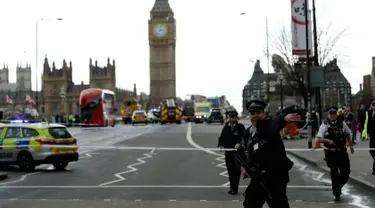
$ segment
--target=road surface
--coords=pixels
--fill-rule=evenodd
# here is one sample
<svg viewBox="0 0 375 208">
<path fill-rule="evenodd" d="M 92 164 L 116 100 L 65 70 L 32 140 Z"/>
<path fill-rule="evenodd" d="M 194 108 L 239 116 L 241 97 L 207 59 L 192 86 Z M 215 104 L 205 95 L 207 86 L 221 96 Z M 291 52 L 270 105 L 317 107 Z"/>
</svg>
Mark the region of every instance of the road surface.
<svg viewBox="0 0 375 208">
<path fill-rule="evenodd" d="M 102 149 L 92 145 L 102 146 L 171 147 L 215 147 L 217 137 L 221 129 L 221 125 L 191 124 L 177 124 L 160 125 L 134 126 L 120 124 L 115 127 L 88 129 L 72 128 L 71 130 L 78 140 L 80 147 L 80 161 L 70 164 L 66 171 L 56 171 L 49 165 L 39 166 L 35 172 L 26 174 L 20 172 L 15 168 L 8 168 L 9 178 L 0 182 L 0 204 L 9 207 L 70 207 L 127 207 L 131 208 L 146 207 L 166 208 L 171 207 L 201 207 L 209 208 L 228 207 L 242 207 L 243 194 L 235 196 L 228 195 L 227 178 L 222 155 L 217 152 L 197 150 L 192 151 L 160 150 L 124 150 L 120 148 Z M 336 204 L 332 202 L 333 197 L 331 193 L 329 177 L 320 171 L 292 157 L 296 165 L 291 172 L 291 180 L 288 190 L 288 194 L 292 207 L 301 208 L 317 207 L 328 208 L 339 207 L 348 208 L 354 207 L 365 208 L 375 207 L 375 199 L 374 194 L 361 188 L 348 184 L 344 191 L 343 202 Z M 242 193 L 249 180 L 244 180 L 240 189 Z"/>
</svg>

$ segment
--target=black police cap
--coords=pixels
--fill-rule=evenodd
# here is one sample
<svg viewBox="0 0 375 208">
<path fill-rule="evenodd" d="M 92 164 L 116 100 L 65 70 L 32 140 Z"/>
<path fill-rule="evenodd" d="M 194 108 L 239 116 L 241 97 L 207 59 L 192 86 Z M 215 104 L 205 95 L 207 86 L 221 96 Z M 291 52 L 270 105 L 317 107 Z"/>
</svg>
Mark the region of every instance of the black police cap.
<svg viewBox="0 0 375 208">
<path fill-rule="evenodd" d="M 282 110 L 283 113 L 287 114 L 296 113 L 300 110 L 299 106 L 295 105 L 291 105 L 293 106 L 289 106 Z"/>
<path fill-rule="evenodd" d="M 231 110 L 233 111 L 229 111 L 228 114 L 229 117 L 238 117 L 238 115 L 237 111 Z"/>
<path fill-rule="evenodd" d="M 334 107 L 329 107 L 325 110 L 329 113 L 332 112 L 333 113 L 338 111 L 338 108 L 333 106 Z"/>
<path fill-rule="evenodd" d="M 265 110 L 263 109 L 267 107 L 267 102 L 266 102 L 262 100 L 253 100 L 249 101 L 246 105 L 246 107 L 249 112 L 257 110 Z"/>
<path fill-rule="evenodd" d="M 375 104 L 375 99 L 371 99 L 373 100 L 370 100 L 371 105 Z"/>
</svg>

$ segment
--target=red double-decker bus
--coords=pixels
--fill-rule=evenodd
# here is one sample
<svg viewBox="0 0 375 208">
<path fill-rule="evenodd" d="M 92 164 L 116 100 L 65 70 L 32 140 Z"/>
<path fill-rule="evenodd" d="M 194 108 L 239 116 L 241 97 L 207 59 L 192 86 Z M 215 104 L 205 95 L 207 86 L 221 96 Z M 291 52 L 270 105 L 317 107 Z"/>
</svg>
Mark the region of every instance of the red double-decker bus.
<svg viewBox="0 0 375 208">
<path fill-rule="evenodd" d="M 115 103 L 115 92 L 105 89 L 90 88 L 90 89 L 83 90 L 80 94 L 80 102 L 81 116 L 82 122 L 84 126 L 100 127 L 107 126 L 114 126 L 116 122 L 116 118 L 114 114 L 117 110 Z"/>
</svg>

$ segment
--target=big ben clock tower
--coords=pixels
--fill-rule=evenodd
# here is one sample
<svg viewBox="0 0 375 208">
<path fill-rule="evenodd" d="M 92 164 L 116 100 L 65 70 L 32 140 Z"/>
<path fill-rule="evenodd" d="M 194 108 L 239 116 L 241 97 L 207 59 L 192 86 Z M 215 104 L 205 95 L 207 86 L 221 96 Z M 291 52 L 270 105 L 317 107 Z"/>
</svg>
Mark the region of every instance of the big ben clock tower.
<svg viewBox="0 0 375 208">
<path fill-rule="evenodd" d="M 176 98 L 176 81 L 175 58 L 176 34 L 176 25 L 173 12 L 169 4 L 168 0 L 156 0 L 150 13 L 149 28 L 150 63 L 150 96 L 149 101 L 150 107 L 158 106 L 162 100 L 169 98 Z"/>
</svg>

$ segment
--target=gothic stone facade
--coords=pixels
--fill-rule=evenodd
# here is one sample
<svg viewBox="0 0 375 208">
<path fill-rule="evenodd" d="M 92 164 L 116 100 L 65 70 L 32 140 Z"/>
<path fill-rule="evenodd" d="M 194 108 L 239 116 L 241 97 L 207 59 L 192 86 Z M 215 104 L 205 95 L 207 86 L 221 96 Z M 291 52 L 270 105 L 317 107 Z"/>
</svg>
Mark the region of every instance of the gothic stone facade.
<svg viewBox="0 0 375 208">
<path fill-rule="evenodd" d="M 115 72 L 116 68 L 114 59 L 111 64 L 109 57 L 106 67 L 99 67 L 96 60 L 93 66 L 92 61 L 90 58 L 89 68 L 90 72 L 90 82 L 87 86 L 82 82 L 77 86 L 73 81 L 72 72 L 73 70 L 71 61 L 68 65 L 64 59 L 62 69 L 57 69 L 53 61 L 51 68 L 46 57 L 44 63 L 42 81 L 42 93 L 43 91 L 41 102 L 45 108 L 46 117 L 56 114 L 75 114 L 79 113 L 79 97 L 82 90 L 90 88 L 102 88 L 111 90 L 116 92 L 117 106 L 121 105 L 124 98 L 130 96 L 134 96 L 134 93 L 130 91 L 116 88 L 116 76 Z M 65 94 L 65 99 L 61 95 L 62 90 Z"/>
<path fill-rule="evenodd" d="M 31 97 L 35 96 L 35 92 L 31 92 L 31 68 L 29 64 L 28 65 L 27 63 L 25 67 L 21 66 L 23 65 L 17 64 L 16 71 L 16 83 L 10 83 L 9 80 L 9 67 L 4 64 L 2 68 L 1 70 L 0 68 L 0 107 L 5 109 L 8 105 L 6 101 L 6 97 L 7 95 L 13 100 L 16 105 L 20 104 L 24 104 L 26 94 L 30 95 Z"/>
<path fill-rule="evenodd" d="M 322 110 L 330 106 L 347 105 L 351 105 L 351 85 L 341 71 L 337 64 L 337 59 L 333 59 L 324 66 L 324 73 L 325 87 L 320 89 L 322 103 Z M 266 94 L 267 81 L 269 75 L 271 92 L 269 96 L 271 113 L 272 113 L 279 108 L 281 102 L 280 97 L 280 83 L 277 74 L 272 73 L 268 74 L 264 73 L 260 67 L 259 60 L 255 65 L 252 77 L 244 87 L 243 92 L 243 113 L 247 113 L 245 106 L 246 102 L 252 99 L 263 99 Z M 283 84 L 283 102 L 284 106 L 295 104 L 302 105 L 303 100 L 301 95 L 296 90 L 292 89 L 288 82 L 287 84 L 284 79 Z M 313 107 L 317 107 L 315 100 L 313 96 Z"/>
<path fill-rule="evenodd" d="M 260 62 L 261 61 L 257 60 L 254 69 L 253 74 L 251 78 L 245 86 L 244 85 L 242 96 L 243 100 L 242 113 L 246 115 L 248 112 L 245 107 L 247 102 L 253 99 L 257 99 L 266 100 L 267 98 L 267 93 L 268 81 L 270 86 L 269 91 L 268 99 L 270 104 L 269 109 L 272 114 L 276 112 L 281 105 L 280 81 L 277 73 L 265 73 L 260 66 Z M 282 81 L 283 86 L 283 106 L 291 105 L 296 103 L 291 103 L 291 97 L 293 97 L 293 102 L 296 102 L 295 91 L 289 87 L 285 80 Z"/>
<path fill-rule="evenodd" d="M 155 3 L 150 13 L 149 28 L 150 61 L 150 90 L 149 107 L 158 106 L 162 100 L 169 98 L 176 98 L 176 79 L 175 58 L 176 36 L 176 24 L 173 12 L 167 0 L 155 0 Z"/>
</svg>

